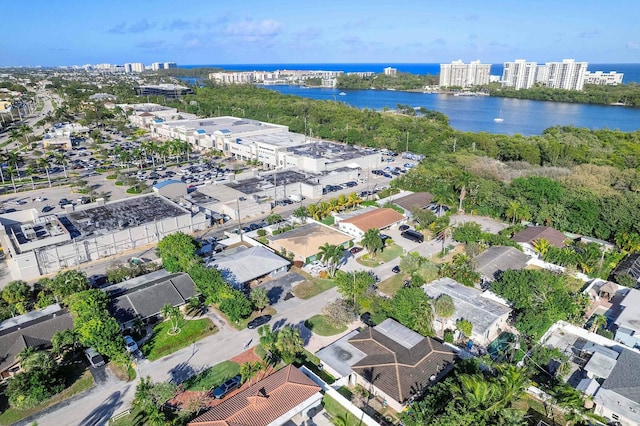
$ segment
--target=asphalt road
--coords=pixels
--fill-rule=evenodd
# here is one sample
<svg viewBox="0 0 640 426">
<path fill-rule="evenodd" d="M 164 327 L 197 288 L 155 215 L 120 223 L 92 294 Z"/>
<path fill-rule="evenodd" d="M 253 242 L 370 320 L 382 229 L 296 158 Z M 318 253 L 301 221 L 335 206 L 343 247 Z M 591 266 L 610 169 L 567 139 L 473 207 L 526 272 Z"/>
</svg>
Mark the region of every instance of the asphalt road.
<svg viewBox="0 0 640 426">
<path fill-rule="evenodd" d="M 39 426 L 84 425 L 106 425 L 112 416 L 130 407 L 139 378 L 149 376 L 154 381 L 170 381 L 177 383 L 209 367 L 229 359 L 245 350 L 244 345 L 251 340 L 251 346 L 255 346 L 259 340 L 257 330 L 246 329 L 239 331 L 222 322 L 213 313 L 208 314 L 217 325 L 221 326 L 219 332 L 157 361 L 141 360 L 137 366 L 138 378 L 130 383 L 119 381 L 111 375 L 104 383 L 98 384 L 91 390 L 50 411 L 41 414 L 34 419 Z M 333 288 L 311 299 L 305 300 L 294 298 L 282 305 L 284 309 L 273 317 L 270 323 L 275 329 L 289 324 L 301 328 L 305 345 L 310 343 L 311 334 L 303 325 L 306 319 L 321 312 L 323 307 L 329 302 L 339 297 L 337 289 Z M 22 423 L 26 426 L 33 421 Z"/>
</svg>

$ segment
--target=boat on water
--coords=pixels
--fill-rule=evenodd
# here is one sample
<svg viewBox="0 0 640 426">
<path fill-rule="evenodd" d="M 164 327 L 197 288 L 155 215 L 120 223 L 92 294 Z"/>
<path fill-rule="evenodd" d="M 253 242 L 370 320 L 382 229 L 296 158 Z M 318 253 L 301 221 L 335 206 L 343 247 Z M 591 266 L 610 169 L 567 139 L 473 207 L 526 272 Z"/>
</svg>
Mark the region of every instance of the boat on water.
<svg viewBox="0 0 640 426">
<path fill-rule="evenodd" d="M 494 122 L 498 123 L 502 123 L 504 120 L 502 113 L 502 110 L 500 110 L 500 114 L 499 117 L 493 118 Z"/>
<path fill-rule="evenodd" d="M 340 92 L 339 95 L 342 96 L 346 96 L 346 93 L 344 92 Z"/>
</svg>

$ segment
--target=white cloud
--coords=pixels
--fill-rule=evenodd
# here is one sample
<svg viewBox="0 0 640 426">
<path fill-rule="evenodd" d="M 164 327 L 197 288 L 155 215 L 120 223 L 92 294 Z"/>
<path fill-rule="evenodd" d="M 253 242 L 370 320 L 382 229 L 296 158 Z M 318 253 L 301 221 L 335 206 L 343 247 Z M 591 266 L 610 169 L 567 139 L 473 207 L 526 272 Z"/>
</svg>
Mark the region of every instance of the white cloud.
<svg viewBox="0 0 640 426">
<path fill-rule="evenodd" d="M 247 41 L 260 41 L 266 38 L 273 38 L 279 35 L 282 31 L 282 25 L 277 21 L 269 19 L 261 20 L 246 19 L 242 21 L 227 24 L 224 31 L 226 35 L 242 38 Z"/>
<path fill-rule="evenodd" d="M 629 41 L 628 43 L 627 41 L 627 47 L 630 49 L 636 50 L 640 50 L 640 42 L 633 41 Z"/>
</svg>

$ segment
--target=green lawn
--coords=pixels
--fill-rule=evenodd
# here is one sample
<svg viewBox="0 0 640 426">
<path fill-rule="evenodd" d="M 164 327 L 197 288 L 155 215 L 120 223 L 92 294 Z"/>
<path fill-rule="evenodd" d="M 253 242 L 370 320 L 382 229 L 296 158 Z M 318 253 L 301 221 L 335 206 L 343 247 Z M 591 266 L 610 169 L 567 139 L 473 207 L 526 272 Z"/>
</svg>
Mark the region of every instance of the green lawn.
<svg viewBox="0 0 640 426">
<path fill-rule="evenodd" d="M 322 223 L 329 226 L 334 225 L 335 221 L 335 217 L 333 215 L 329 215 L 320 221 Z"/>
<path fill-rule="evenodd" d="M 399 273 L 390 278 L 383 281 L 379 283 L 378 287 L 379 291 L 383 293 L 388 296 L 393 297 L 398 290 L 403 287 L 404 280 L 407 279 L 403 273 Z"/>
<path fill-rule="evenodd" d="M 357 262 L 366 267 L 370 268 L 378 266 L 382 262 L 386 263 L 394 259 L 403 254 L 403 248 L 393 243 L 384 248 L 383 252 L 378 252 L 375 258 L 371 259 L 369 254 L 366 254 L 356 259 Z"/>
<path fill-rule="evenodd" d="M 295 286 L 293 290 L 294 295 L 302 299 L 309 299 L 335 286 L 333 279 L 323 278 L 318 278 L 314 277 L 301 270 L 297 269 L 294 271 L 307 279 L 306 281 Z"/>
<path fill-rule="evenodd" d="M 331 415 L 332 419 L 341 418 L 348 418 L 348 423 L 347 421 L 348 426 L 358 426 L 361 424 L 358 418 L 349 412 L 341 405 L 334 399 L 327 395 L 325 395 L 322 400 L 323 405 L 325 410 Z"/>
<path fill-rule="evenodd" d="M 224 361 L 209 368 L 185 381 L 183 384 L 185 390 L 209 390 L 217 386 L 229 378 L 236 376 L 239 372 L 240 367 L 238 363 L 231 361 Z"/>
<path fill-rule="evenodd" d="M 0 414 L 0 425 L 10 425 L 24 418 L 37 413 L 52 405 L 59 403 L 77 394 L 85 391 L 91 388 L 94 384 L 93 378 L 89 370 L 85 369 L 75 380 L 72 384 L 61 392 L 31 409 L 24 410 L 20 410 L 9 408 Z M 76 373 L 79 370 L 77 365 L 72 365 Z"/>
<path fill-rule="evenodd" d="M 305 349 L 303 349 L 303 352 L 298 355 L 294 364 L 297 367 L 304 365 L 315 374 L 327 383 L 330 384 L 334 383 L 336 379 L 331 375 L 324 370 L 319 368 L 320 362 L 319 358 Z"/>
<path fill-rule="evenodd" d="M 180 326 L 181 332 L 176 335 L 170 335 L 167 333 L 171 327 L 170 321 L 165 321 L 158 324 L 154 327 L 152 335 L 150 339 L 142 345 L 141 350 L 146 358 L 153 361 L 172 353 L 218 331 L 217 328 L 210 319 L 206 318 L 198 320 L 183 321 Z"/>
<path fill-rule="evenodd" d="M 305 321 L 305 326 L 310 329 L 314 333 L 321 336 L 332 336 L 343 332 L 347 330 L 347 325 L 338 328 L 334 326 L 330 323 L 325 315 L 319 314 L 312 317 Z"/>
</svg>

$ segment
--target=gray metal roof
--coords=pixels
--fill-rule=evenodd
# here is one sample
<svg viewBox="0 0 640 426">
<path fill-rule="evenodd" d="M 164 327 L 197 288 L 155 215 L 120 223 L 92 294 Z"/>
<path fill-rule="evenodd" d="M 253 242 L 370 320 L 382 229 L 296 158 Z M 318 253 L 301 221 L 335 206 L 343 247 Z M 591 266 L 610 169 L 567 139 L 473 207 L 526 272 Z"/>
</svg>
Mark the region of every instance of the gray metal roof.
<svg viewBox="0 0 640 426">
<path fill-rule="evenodd" d="M 486 297 L 483 292 L 472 287 L 467 287 L 450 278 L 445 277 L 428 284 L 421 286 L 428 296 L 434 299 L 445 293 L 451 296 L 454 302 L 455 310 L 453 317 L 466 319 L 472 323 L 474 333 L 482 335 L 488 330 L 497 319 L 511 312 L 511 308 Z"/>
<path fill-rule="evenodd" d="M 621 313 L 615 321 L 615 324 L 621 327 L 633 330 L 636 332 L 640 332 L 640 290 L 631 289 L 620 303 L 623 308 Z"/>
<path fill-rule="evenodd" d="M 525 267 L 529 259 L 529 257 L 521 251 L 513 247 L 505 246 L 493 246 L 477 256 L 476 255 L 477 270 L 484 276 L 490 279 L 497 279 L 500 274 L 507 270 L 519 270 Z"/>
<path fill-rule="evenodd" d="M 349 343 L 348 340 L 355 336 L 359 333 L 359 330 L 353 330 L 351 332 L 317 352 L 316 355 L 322 362 L 343 376 L 343 377 L 349 375 L 352 371 L 351 366 L 355 364 L 366 357 L 366 354 Z"/>
<path fill-rule="evenodd" d="M 425 338 L 416 332 L 389 318 L 384 321 L 380 324 L 373 327 L 382 334 L 387 337 L 406 348 L 411 349 Z"/>
<path fill-rule="evenodd" d="M 272 272 L 288 266 L 290 262 L 262 246 L 257 246 L 249 248 L 242 246 L 213 256 L 211 261 L 206 265 L 220 270 L 225 280 L 233 285 L 239 285 L 271 273 Z"/>
<path fill-rule="evenodd" d="M 594 400 L 597 405 L 603 406 L 616 413 L 618 413 L 640 425 L 640 374 L 638 374 L 638 369 L 640 365 L 640 353 L 627 349 L 623 349 L 615 367 L 595 395 Z"/>
</svg>

